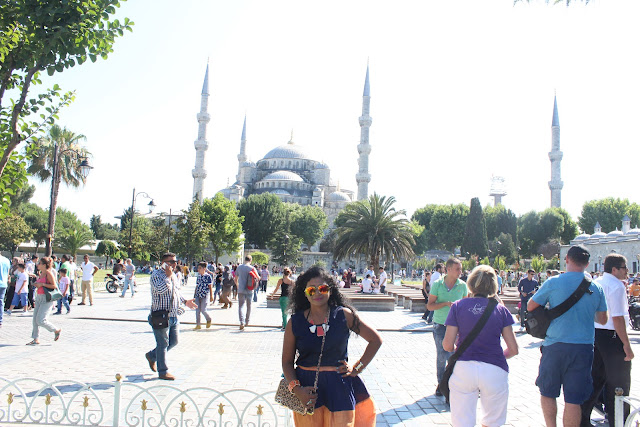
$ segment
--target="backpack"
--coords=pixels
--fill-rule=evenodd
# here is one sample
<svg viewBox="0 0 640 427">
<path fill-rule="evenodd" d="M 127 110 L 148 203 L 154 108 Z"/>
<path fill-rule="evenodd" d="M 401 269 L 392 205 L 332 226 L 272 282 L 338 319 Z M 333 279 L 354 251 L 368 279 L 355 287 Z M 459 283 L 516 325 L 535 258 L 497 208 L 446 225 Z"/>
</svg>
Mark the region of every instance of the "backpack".
<svg viewBox="0 0 640 427">
<path fill-rule="evenodd" d="M 257 287 L 260 282 L 260 277 L 256 270 L 253 267 L 249 273 L 248 273 L 247 277 L 246 286 L 247 290 L 252 291 Z"/>
</svg>

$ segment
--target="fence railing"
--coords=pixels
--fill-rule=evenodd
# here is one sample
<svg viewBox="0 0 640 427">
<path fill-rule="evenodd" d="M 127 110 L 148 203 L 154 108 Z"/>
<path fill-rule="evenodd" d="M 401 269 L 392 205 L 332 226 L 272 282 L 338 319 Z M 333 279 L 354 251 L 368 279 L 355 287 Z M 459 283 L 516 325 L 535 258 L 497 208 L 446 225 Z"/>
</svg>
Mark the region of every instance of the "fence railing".
<svg viewBox="0 0 640 427">
<path fill-rule="evenodd" d="M 623 396 L 623 388 L 616 388 L 615 407 L 614 409 L 615 413 L 615 427 L 636 427 L 640 426 L 640 399 L 627 396 Z M 626 402 L 630 407 L 630 413 L 626 421 L 624 421 L 624 405 Z"/>
<path fill-rule="evenodd" d="M 291 414 L 287 409 L 274 403 L 275 391 L 260 394 L 249 390 L 237 389 L 221 392 L 209 387 L 195 387 L 184 390 L 166 383 L 143 386 L 139 384 L 142 380 L 138 375 L 123 382 L 119 373 L 113 382 L 86 383 L 66 380 L 47 382 L 33 378 L 24 378 L 13 380 L 0 377 L 0 425 L 21 424 L 130 427 L 150 427 L 169 426 L 173 427 L 222 426 L 228 427 L 235 426 L 260 427 L 291 426 Z"/>
</svg>

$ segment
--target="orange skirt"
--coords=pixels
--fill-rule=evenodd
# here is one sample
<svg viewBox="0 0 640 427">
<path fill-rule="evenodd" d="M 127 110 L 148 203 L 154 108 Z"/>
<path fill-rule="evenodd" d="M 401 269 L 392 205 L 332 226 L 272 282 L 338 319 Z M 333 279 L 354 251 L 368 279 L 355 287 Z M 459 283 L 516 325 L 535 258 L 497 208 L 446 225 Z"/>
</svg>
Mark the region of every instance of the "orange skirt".
<svg viewBox="0 0 640 427">
<path fill-rule="evenodd" d="M 376 410 L 374 402 L 370 396 L 369 398 L 360 402 L 355 405 L 355 410 L 348 410 L 332 412 L 325 406 L 317 407 L 313 415 L 303 415 L 293 412 L 295 426 L 300 427 L 370 427 L 376 425 Z"/>
</svg>

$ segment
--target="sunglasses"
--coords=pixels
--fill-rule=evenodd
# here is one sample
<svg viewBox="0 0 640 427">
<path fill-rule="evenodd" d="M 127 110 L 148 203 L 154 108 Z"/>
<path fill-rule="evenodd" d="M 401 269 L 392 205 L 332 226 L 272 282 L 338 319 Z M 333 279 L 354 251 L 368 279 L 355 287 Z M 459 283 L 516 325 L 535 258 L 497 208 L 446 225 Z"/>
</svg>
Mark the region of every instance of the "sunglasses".
<svg viewBox="0 0 640 427">
<path fill-rule="evenodd" d="M 329 285 L 325 284 L 323 284 L 317 287 L 310 286 L 305 289 L 305 293 L 308 297 L 312 297 L 317 293 L 315 292 L 320 292 L 320 294 L 328 294 L 330 289 Z"/>
</svg>

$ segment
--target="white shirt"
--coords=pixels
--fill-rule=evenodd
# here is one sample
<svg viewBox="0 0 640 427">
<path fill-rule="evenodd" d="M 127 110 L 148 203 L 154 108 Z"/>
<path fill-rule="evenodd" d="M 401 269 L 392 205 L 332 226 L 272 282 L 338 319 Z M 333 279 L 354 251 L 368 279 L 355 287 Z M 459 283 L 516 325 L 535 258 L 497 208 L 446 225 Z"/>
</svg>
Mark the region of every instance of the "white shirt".
<svg viewBox="0 0 640 427">
<path fill-rule="evenodd" d="M 59 290 L 61 293 L 65 293 L 69 284 L 70 284 L 70 280 L 69 277 L 66 276 L 61 278 L 60 279 L 58 282 L 58 286 Z"/>
<path fill-rule="evenodd" d="M 441 273 L 437 271 L 436 271 L 432 273 L 431 278 L 429 284 L 432 285 L 433 285 L 433 283 L 441 278 Z"/>
<path fill-rule="evenodd" d="M 385 286 L 386 284 L 387 279 L 387 275 L 385 271 L 382 271 L 379 275 L 379 287 L 381 286 Z M 375 288 L 374 291 L 375 293 Z M 379 293 L 379 290 L 378 291 Z"/>
<path fill-rule="evenodd" d="M 15 292 L 17 293 L 24 294 L 28 293 L 28 278 L 27 273 L 23 272 L 17 274 L 17 279 L 15 287 Z M 20 292 L 20 288 L 23 286 L 22 290 Z M 24 282 L 24 287 L 23 285 Z"/>
<path fill-rule="evenodd" d="M 366 278 L 362 280 L 362 291 L 365 293 L 371 293 L 372 281 L 373 280 L 369 279 Z"/>
<path fill-rule="evenodd" d="M 26 273 L 31 274 L 33 274 L 35 270 L 35 264 L 33 261 L 29 260 L 25 265 L 25 269 Z"/>
<path fill-rule="evenodd" d="M 364 275 L 365 279 L 367 274 L 370 275 L 370 276 L 372 279 L 376 277 L 376 276 L 373 270 L 367 270 Z"/>
<path fill-rule="evenodd" d="M 68 272 L 67 271 L 67 275 L 71 281 L 75 281 L 76 277 L 76 274 L 77 266 L 75 262 L 70 262 L 68 263 L 70 268 Z"/>
<path fill-rule="evenodd" d="M 86 263 L 83 262 L 81 265 L 82 271 L 82 279 L 83 281 L 87 281 L 92 280 L 94 268 L 96 267 L 95 264 L 90 261 Z"/>
<path fill-rule="evenodd" d="M 612 317 L 617 317 L 624 316 L 626 326 L 629 322 L 628 309 L 628 305 L 626 289 L 622 281 L 621 281 L 611 274 L 605 272 L 602 277 L 598 278 L 595 282 L 601 285 L 604 291 L 605 297 L 607 304 L 609 315 L 608 321 L 604 326 L 594 322 L 595 327 L 598 329 L 602 329 L 615 330 Z"/>
</svg>

